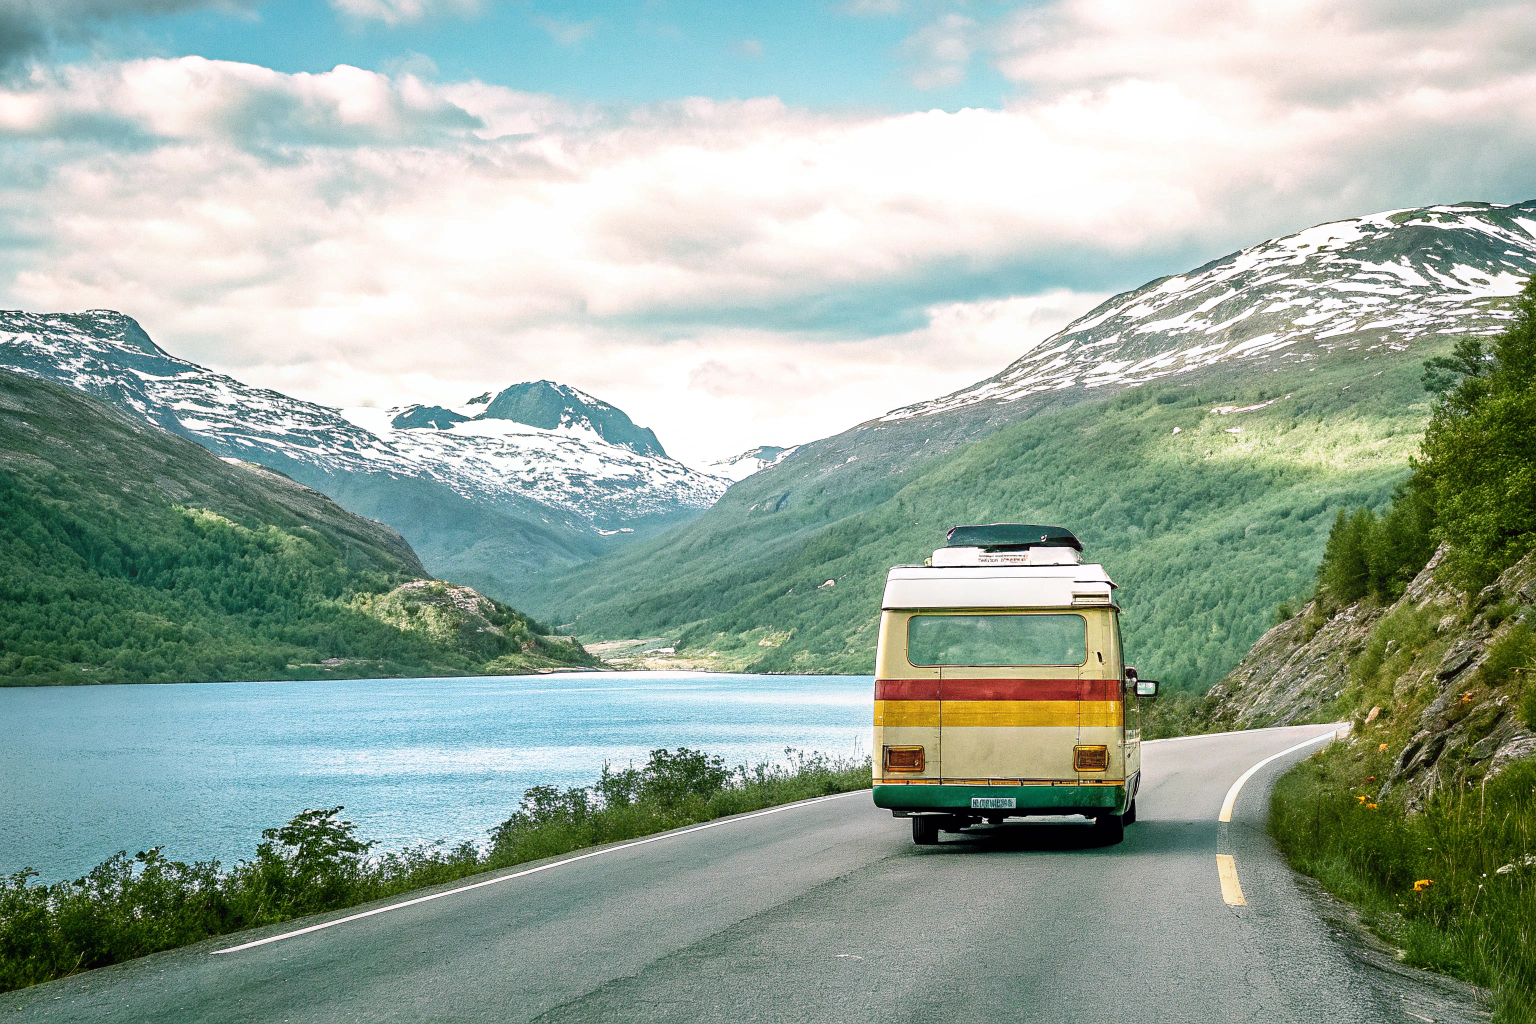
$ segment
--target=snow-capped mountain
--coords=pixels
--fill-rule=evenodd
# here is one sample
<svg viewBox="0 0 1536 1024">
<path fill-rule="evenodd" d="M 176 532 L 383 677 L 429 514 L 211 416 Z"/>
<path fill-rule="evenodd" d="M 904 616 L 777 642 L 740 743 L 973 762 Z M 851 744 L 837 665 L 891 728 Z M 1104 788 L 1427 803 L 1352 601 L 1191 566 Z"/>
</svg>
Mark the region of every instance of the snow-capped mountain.
<svg viewBox="0 0 1536 1024">
<path fill-rule="evenodd" d="M 348 419 L 412 461 L 426 467 L 457 490 L 489 494 L 512 489 L 543 504 L 587 518 L 603 536 L 635 532 L 626 521 L 649 515 L 669 515 L 679 507 L 702 510 L 715 502 L 731 481 L 695 471 L 667 457 L 651 430 L 633 427 L 625 413 L 604 405 L 640 436 L 628 443 L 610 441 L 587 416 L 565 416 L 546 429 L 502 414 L 521 411 L 501 399 L 510 392 L 536 386 L 522 383 L 499 394 L 472 417 L 460 410 L 476 408 L 474 401 L 458 408 L 412 406 L 386 410 L 355 408 L 342 411 Z M 575 389 L 538 382 L 588 401 L 597 402 Z"/>
<path fill-rule="evenodd" d="M 432 571 L 503 595 L 549 565 L 578 562 L 624 539 L 697 514 L 715 501 L 731 481 L 693 470 L 669 458 L 651 431 L 635 426 L 623 412 L 577 390 L 548 382 L 521 384 L 454 409 L 416 406 L 391 411 L 342 411 L 249 385 L 163 351 L 129 316 L 95 309 L 81 314 L 0 313 L 0 365 L 101 397 L 224 456 L 267 465 L 332 496 L 346 508 L 389 523 L 404 533 Z"/>
<path fill-rule="evenodd" d="M 758 446 L 732 457 L 707 464 L 706 468 L 711 474 L 738 482 L 773 464 L 794 451 L 794 449 L 770 446 Z"/>
<path fill-rule="evenodd" d="M 987 403 L 1008 403 L 1041 392 L 1131 384 L 1235 360 L 1307 360 L 1336 347 L 1402 349 L 1435 334 L 1496 334 L 1508 314 L 1494 307 L 1497 299 L 1515 294 L 1536 267 L 1536 200 L 1507 206 L 1470 203 L 1389 212 L 1324 224 L 1233 253 L 1186 274 L 1159 279 L 1110 300 L 1028 351 L 997 375 L 953 394 L 889 412 L 880 422 L 893 422 Z"/>
</svg>

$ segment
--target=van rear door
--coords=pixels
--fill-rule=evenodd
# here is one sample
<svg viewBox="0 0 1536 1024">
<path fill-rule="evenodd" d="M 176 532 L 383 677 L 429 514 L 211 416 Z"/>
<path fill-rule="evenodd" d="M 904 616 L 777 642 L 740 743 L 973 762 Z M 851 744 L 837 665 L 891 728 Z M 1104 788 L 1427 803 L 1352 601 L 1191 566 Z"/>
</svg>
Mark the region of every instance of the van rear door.
<svg viewBox="0 0 1536 1024">
<path fill-rule="evenodd" d="M 943 751 L 943 776 L 947 783 L 976 784 L 1074 780 L 1073 749 L 1079 741 L 1082 693 L 1081 667 L 1086 657 L 1086 622 L 1081 614 L 1006 610 L 994 612 L 926 613 L 914 617 L 909 626 L 909 657 L 913 663 L 939 667 L 940 744 Z"/>
</svg>

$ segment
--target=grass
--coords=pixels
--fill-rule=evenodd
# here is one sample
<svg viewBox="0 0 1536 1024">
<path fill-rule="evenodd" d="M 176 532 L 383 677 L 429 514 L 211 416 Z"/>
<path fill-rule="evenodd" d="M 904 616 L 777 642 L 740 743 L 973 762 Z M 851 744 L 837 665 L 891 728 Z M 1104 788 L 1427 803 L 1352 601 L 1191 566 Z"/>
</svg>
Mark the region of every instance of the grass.
<svg viewBox="0 0 1536 1024">
<path fill-rule="evenodd" d="M 428 844 L 377 856 L 340 815 L 342 807 L 306 810 L 281 827 L 266 830 L 253 858 L 225 869 L 216 861 L 186 863 L 167 859 L 159 847 L 130 856 L 123 850 L 80 879 L 41 885 L 30 868 L 0 879 L 0 991 L 13 990 L 233 932 L 356 905 L 589 846 L 625 840 L 756 809 L 871 786 L 871 763 L 787 750 L 788 763 L 728 768 L 722 758 L 698 750 L 653 750 L 646 765 L 614 771 L 608 765 L 592 787 L 531 786 L 517 811 L 492 830 L 488 843 Z"/>
<path fill-rule="evenodd" d="M 1302 763 L 1280 779 L 1273 791 L 1269 829 L 1292 866 L 1316 879 L 1330 892 L 1362 908 L 1367 925 L 1401 949 L 1400 959 L 1413 966 L 1449 974 L 1495 992 L 1495 1020 L 1507 1024 L 1536 1020 L 1536 762 L 1520 762 L 1482 786 L 1464 786 L 1437 795 L 1415 815 L 1388 795 L 1378 800 L 1376 779 L 1387 777 L 1391 755 L 1364 744 L 1334 747 Z"/>
</svg>

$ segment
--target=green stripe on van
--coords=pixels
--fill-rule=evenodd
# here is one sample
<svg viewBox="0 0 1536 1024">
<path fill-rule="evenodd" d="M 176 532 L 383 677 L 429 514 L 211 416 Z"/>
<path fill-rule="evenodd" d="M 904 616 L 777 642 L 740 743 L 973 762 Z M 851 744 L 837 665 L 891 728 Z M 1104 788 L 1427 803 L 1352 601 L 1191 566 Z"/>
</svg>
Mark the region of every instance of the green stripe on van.
<svg viewBox="0 0 1536 1024">
<path fill-rule="evenodd" d="M 1126 793 L 1124 786 L 1039 786 L 885 785 L 876 784 L 873 788 L 874 803 L 880 808 L 915 811 L 972 811 L 972 798 L 1014 798 L 1016 806 L 1012 814 L 1058 814 L 1107 809 L 1120 814 L 1125 809 Z M 976 813 L 985 815 L 989 811 L 977 809 Z"/>
</svg>

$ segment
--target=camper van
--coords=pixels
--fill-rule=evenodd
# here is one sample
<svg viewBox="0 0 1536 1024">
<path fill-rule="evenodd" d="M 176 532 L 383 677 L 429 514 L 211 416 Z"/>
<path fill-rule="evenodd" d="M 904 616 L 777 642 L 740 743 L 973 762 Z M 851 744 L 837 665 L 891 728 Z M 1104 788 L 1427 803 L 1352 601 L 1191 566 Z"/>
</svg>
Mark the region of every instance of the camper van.
<svg viewBox="0 0 1536 1024">
<path fill-rule="evenodd" d="M 914 843 L 936 843 L 940 833 L 1021 816 L 1078 815 L 1088 817 L 1104 844 L 1121 841 L 1124 826 L 1134 822 L 1140 773 L 1139 700 L 1155 696 L 1158 684 L 1124 665 L 1114 584 L 1101 565 L 1081 562 L 1082 544 L 1065 528 L 1020 524 L 957 526 L 925 565 L 891 568 L 882 601 L 874 696 L 873 797 L 876 805 L 911 820 Z"/>
</svg>

